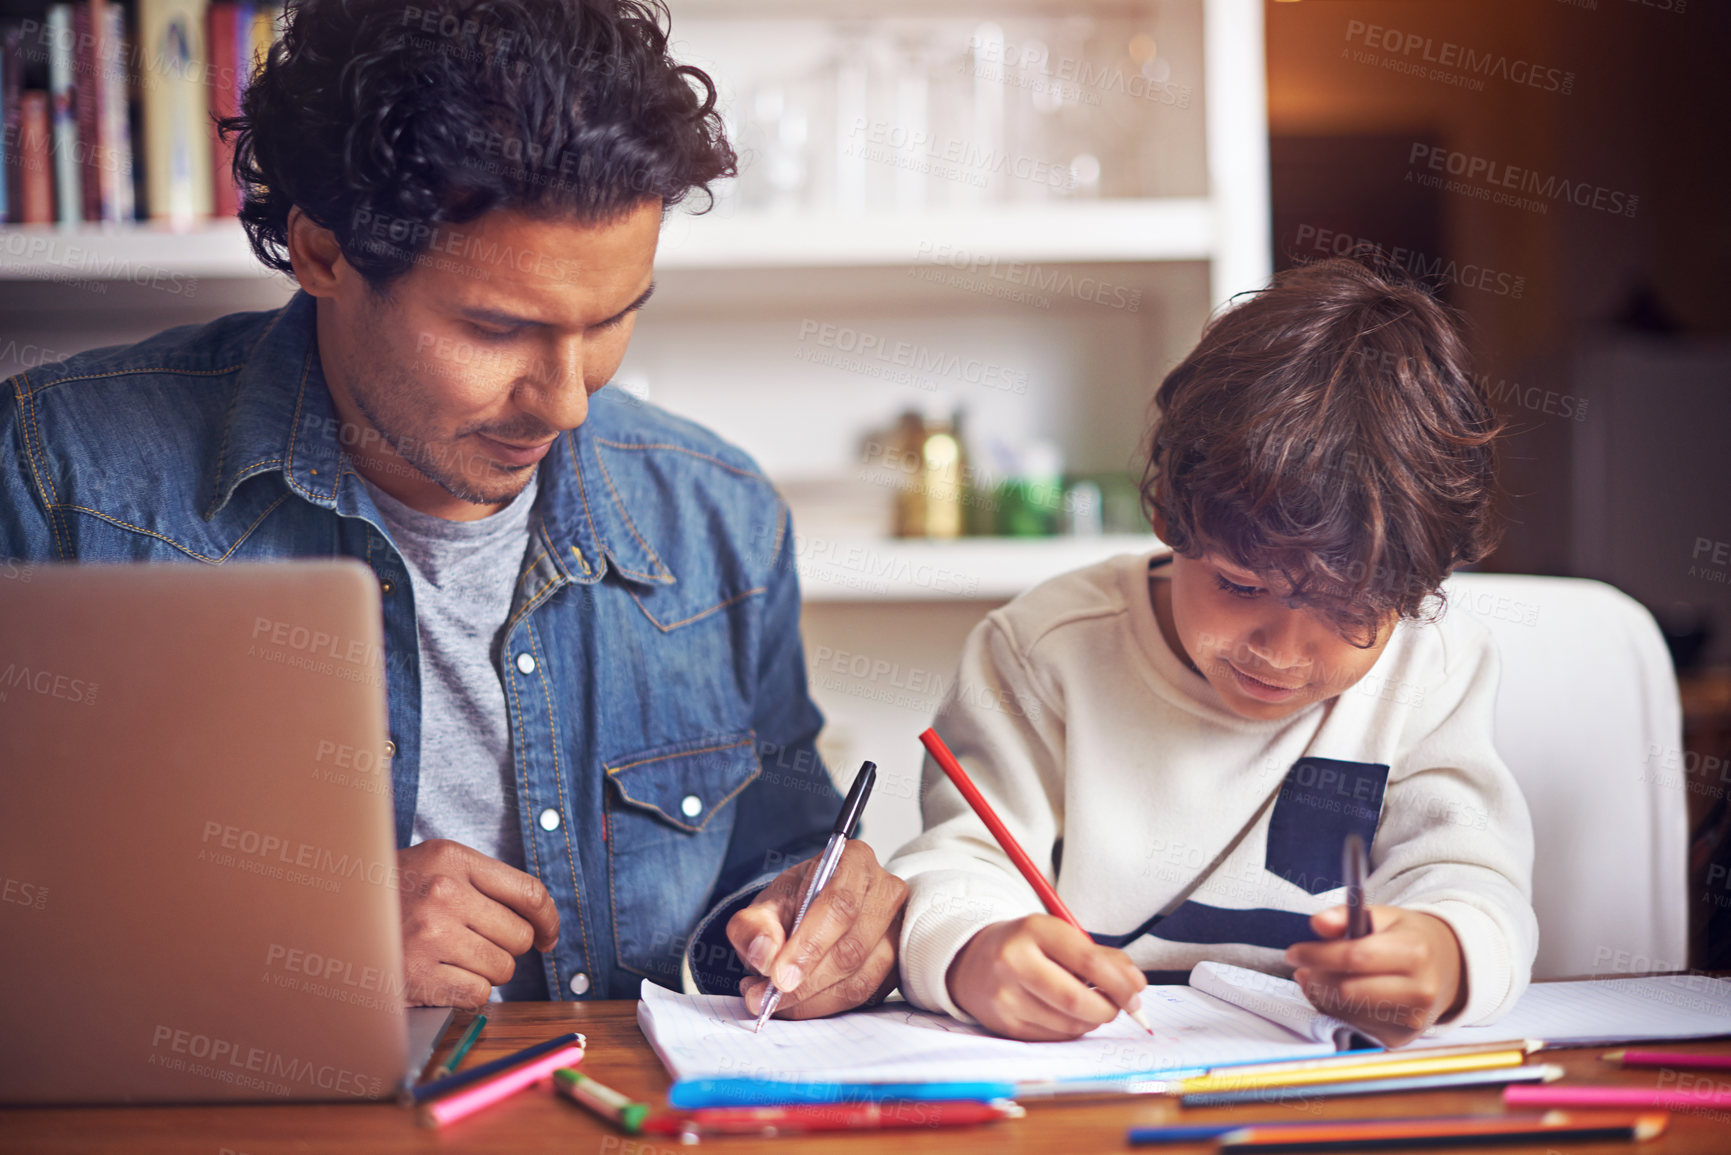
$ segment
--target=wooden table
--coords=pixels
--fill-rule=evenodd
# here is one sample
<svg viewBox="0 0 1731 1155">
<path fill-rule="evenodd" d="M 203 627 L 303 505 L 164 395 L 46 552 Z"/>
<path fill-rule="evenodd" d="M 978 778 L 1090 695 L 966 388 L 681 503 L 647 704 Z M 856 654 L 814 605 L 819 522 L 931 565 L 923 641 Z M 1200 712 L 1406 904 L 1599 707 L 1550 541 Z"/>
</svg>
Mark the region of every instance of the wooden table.
<svg viewBox="0 0 1731 1155">
<path fill-rule="evenodd" d="M 613 1132 L 596 1118 L 540 1086 L 440 1132 L 418 1127 L 410 1113 L 390 1103 L 62 1109 L 56 1108 L 0 1108 L 0 1153 L 124 1152 L 128 1155 L 195 1152 L 205 1155 L 269 1155 L 273 1153 L 558 1152 L 564 1155 L 684 1155 L 692 1149 L 664 1137 L 635 1139 Z M 1129 1126 L 1177 1122 L 1257 1121 L 1501 1111 L 1498 1090 L 1322 1099 L 1300 1106 L 1182 1110 L 1173 1103 L 1145 1096 L 1085 1104 L 1029 1106 L 1027 1117 L 980 1128 L 789 1137 L 777 1140 L 726 1138 L 707 1140 L 700 1147 L 725 1153 L 866 1152 L 893 1150 L 899 1155 L 966 1150 L 1064 1155 L 1129 1149 L 1124 1138 Z M 589 1040 L 583 1069 L 605 1083 L 643 1100 L 662 1103 L 669 1079 L 636 1025 L 633 1001 L 495 1004 L 488 1008 L 489 1024 L 464 1066 L 494 1058 L 566 1030 L 584 1031 Z M 1649 1144 L 1558 1145 L 1548 1150 L 1569 1155 L 1639 1151 L 1643 1155 L 1731 1152 L 1731 1111 L 1702 1115 L 1674 1112 L 1668 1135 Z M 1574 1079 L 1648 1087 L 1658 1085 L 1659 1071 L 1621 1071 L 1599 1061 L 1597 1048 L 1543 1053 L 1541 1060 L 1563 1064 Z M 452 1045 L 470 1016 L 459 1012 L 436 1058 Z M 1731 1041 L 1677 1047 L 1731 1054 Z M 1185 1154 L 1212 1150 L 1199 1144 L 1146 1150 Z M 1543 1145 L 1506 1148 L 1530 1155 L 1547 1150 Z M 1731 1090 L 1731 1077 L 1702 1075 Z"/>
</svg>

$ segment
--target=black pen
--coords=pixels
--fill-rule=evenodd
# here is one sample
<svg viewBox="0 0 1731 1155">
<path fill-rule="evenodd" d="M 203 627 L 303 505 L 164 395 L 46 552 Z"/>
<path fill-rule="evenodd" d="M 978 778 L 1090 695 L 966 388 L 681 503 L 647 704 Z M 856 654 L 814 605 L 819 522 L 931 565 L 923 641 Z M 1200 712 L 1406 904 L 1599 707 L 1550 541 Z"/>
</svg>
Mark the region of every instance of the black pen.
<svg viewBox="0 0 1731 1155">
<path fill-rule="evenodd" d="M 835 823 L 828 842 L 809 878 L 805 891 L 788 936 L 789 941 L 797 930 L 815 896 L 829 880 L 839 862 L 851 832 L 857 824 L 875 781 L 876 764 L 865 760 L 856 776 Z M 770 1018 L 781 1000 L 782 993 L 775 985 L 772 979 L 765 994 L 761 1012 L 753 1031 L 757 1033 Z"/>
<path fill-rule="evenodd" d="M 1345 937 L 1349 939 L 1367 937 L 1372 931 L 1371 920 L 1366 903 L 1365 884 L 1368 867 L 1366 847 L 1362 837 L 1356 833 L 1349 833 L 1343 846 L 1342 871 L 1346 892 L 1347 922 Z M 1355 1050 L 1355 1041 L 1361 1040 L 1373 1046 L 1378 1045 L 1349 1026 L 1335 1029 L 1334 1038 L 1337 1051 Z"/>
</svg>

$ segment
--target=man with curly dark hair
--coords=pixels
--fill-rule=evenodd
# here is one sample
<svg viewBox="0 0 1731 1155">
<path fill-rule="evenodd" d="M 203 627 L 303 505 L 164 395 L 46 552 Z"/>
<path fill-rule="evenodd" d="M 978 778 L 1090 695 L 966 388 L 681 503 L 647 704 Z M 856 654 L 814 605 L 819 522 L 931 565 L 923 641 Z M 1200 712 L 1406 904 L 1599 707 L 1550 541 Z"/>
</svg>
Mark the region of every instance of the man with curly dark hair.
<svg viewBox="0 0 1731 1155">
<path fill-rule="evenodd" d="M 0 555 L 30 560 L 261 560 L 335 555 L 359 558 L 377 573 L 384 611 L 391 737 L 388 750 L 401 871 L 408 1002 L 475 1005 L 491 998 L 631 998 L 642 979 L 746 996 L 754 1011 L 772 975 L 790 1017 L 820 1016 L 884 997 L 892 987 L 904 888 L 856 841 L 791 942 L 792 905 L 841 802 L 813 745 L 822 720 L 807 693 L 788 510 L 751 458 L 706 430 L 607 388 L 650 293 L 659 228 L 667 211 L 736 171 L 708 75 L 672 60 L 661 0 L 294 0 L 278 41 L 222 131 L 233 139 L 244 225 L 258 258 L 299 283 L 285 308 L 171 330 L 131 347 L 96 350 L 12 378 L 0 408 L 6 479 L 0 490 Z"/>
</svg>

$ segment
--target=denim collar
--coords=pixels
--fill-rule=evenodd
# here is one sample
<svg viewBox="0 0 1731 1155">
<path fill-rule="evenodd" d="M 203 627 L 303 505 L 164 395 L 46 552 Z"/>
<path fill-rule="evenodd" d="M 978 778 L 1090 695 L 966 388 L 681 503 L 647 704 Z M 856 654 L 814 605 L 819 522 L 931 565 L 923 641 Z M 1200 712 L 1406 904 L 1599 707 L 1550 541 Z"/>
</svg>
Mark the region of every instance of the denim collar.
<svg viewBox="0 0 1731 1155">
<path fill-rule="evenodd" d="M 333 405 L 317 351 L 315 299 L 298 290 L 256 341 L 240 371 L 213 476 L 212 500 L 204 515 L 207 521 L 217 517 L 241 482 L 260 473 L 279 472 L 292 493 L 313 504 L 378 524 L 382 520 L 343 449 L 343 430 Z M 599 457 L 591 427 L 613 407 L 593 404 L 586 424 L 561 436 L 540 464 L 537 515 L 547 548 L 547 559 L 561 579 L 592 585 L 611 567 L 624 579 L 640 584 L 671 585 L 677 580 L 631 518 Z"/>
</svg>

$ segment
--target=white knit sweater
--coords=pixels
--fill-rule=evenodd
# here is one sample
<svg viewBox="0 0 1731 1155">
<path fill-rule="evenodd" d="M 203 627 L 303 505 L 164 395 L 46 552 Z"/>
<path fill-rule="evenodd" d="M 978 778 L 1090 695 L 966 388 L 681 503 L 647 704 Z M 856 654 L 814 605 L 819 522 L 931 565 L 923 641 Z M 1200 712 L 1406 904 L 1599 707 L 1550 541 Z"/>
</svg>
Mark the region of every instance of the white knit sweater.
<svg viewBox="0 0 1731 1155">
<path fill-rule="evenodd" d="M 1509 1009 L 1529 982 L 1538 931 L 1530 901 L 1533 842 L 1526 801 L 1490 742 L 1499 657 L 1485 628 L 1456 612 L 1432 624 L 1400 623 L 1372 669 L 1352 688 L 1279 721 L 1252 721 L 1231 712 L 1205 679 L 1181 662 L 1164 640 L 1147 593 L 1153 555 L 1124 556 L 1048 581 L 987 616 L 967 640 L 957 679 L 933 723 L 996 811 L 1090 934 L 1112 937 L 1143 970 L 1183 970 L 1210 958 L 1287 976 L 1283 948 L 1314 936 L 1301 920 L 1344 899 L 1339 876 L 1344 834 L 1356 828 L 1371 846 L 1367 901 L 1429 912 L 1449 923 L 1464 949 L 1468 998 L 1452 1025 L 1487 1024 Z M 903 993 L 914 1004 L 972 1021 L 949 997 L 945 974 L 962 945 L 989 923 L 1043 911 L 1039 900 L 951 784 L 928 757 L 922 796 L 924 832 L 890 860 L 889 869 L 910 883 L 900 956 Z"/>
</svg>

